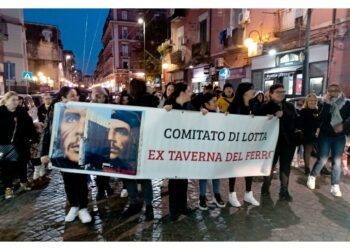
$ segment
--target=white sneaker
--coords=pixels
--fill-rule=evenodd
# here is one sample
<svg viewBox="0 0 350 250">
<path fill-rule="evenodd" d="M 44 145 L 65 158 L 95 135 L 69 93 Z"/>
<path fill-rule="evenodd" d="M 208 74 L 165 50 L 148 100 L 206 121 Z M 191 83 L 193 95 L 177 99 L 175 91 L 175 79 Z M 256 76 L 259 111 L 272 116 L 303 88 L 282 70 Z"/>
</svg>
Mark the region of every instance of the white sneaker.
<svg viewBox="0 0 350 250">
<path fill-rule="evenodd" d="M 122 198 L 128 197 L 128 193 L 127 189 L 122 189 L 120 196 Z"/>
<path fill-rule="evenodd" d="M 45 169 L 45 165 L 41 165 L 39 169 L 39 176 L 42 177 L 44 176 L 46 172 Z"/>
<path fill-rule="evenodd" d="M 250 203 L 255 206 L 259 206 L 260 204 L 253 196 L 253 195 L 252 191 L 248 191 L 250 192 L 245 192 L 244 199 L 244 201 L 248 202 L 249 203 Z"/>
<path fill-rule="evenodd" d="M 66 222 L 71 222 L 75 220 L 75 219 L 78 215 L 79 208 L 77 207 L 71 207 L 70 210 L 66 216 L 65 219 Z"/>
<path fill-rule="evenodd" d="M 91 222 L 92 218 L 89 213 L 87 209 L 88 208 L 82 208 L 84 209 L 80 209 L 78 213 L 79 219 L 80 219 L 82 223 L 87 223 Z"/>
<path fill-rule="evenodd" d="M 34 166 L 33 180 L 35 180 L 39 178 L 40 177 L 39 173 L 40 175 L 40 167 L 42 166 Z"/>
<path fill-rule="evenodd" d="M 333 195 L 337 197 L 341 197 L 342 195 L 342 193 L 341 192 L 338 184 L 334 184 L 336 185 L 332 185 L 331 188 L 331 192 Z"/>
<path fill-rule="evenodd" d="M 6 188 L 5 193 L 5 199 L 10 199 L 14 197 L 14 193 L 12 188 Z"/>
<path fill-rule="evenodd" d="M 229 194 L 229 198 L 228 200 L 230 204 L 234 207 L 240 207 L 241 205 L 237 198 L 236 193 L 237 192 L 232 192 L 230 193 Z"/>
<path fill-rule="evenodd" d="M 315 183 L 316 177 L 314 177 L 310 175 L 309 176 L 307 182 L 307 186 L 308 188 L 313 190 L 314 188 L 315 190 Z"/>
</svg>

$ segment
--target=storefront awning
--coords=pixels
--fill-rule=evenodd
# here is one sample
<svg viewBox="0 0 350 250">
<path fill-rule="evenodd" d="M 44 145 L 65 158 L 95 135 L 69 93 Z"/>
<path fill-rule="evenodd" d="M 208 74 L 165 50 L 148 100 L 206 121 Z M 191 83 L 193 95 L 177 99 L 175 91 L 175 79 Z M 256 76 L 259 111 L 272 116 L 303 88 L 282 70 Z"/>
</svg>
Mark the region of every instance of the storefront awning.
<svg viewBox="0 0 350 250">
<path fill-rule="evenodd" d="M 290 72 L 294 72 L 299 69 L 302 69 L 302 66 L 298 65 L 294 65 L 296 66 L 282 67 L 274 68 L 264 71 L 264 74 L 272 74 L 277 73 Z"/>
</svg>

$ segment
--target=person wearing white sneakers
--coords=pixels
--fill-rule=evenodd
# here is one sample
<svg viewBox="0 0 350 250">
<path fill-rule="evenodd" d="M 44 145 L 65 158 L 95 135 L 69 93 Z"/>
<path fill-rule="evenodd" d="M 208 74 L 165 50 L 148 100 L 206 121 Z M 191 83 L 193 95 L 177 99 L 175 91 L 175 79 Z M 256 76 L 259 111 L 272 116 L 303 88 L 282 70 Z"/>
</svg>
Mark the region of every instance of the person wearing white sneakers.
<svg viewBox="0 0 350 250">
<path fill-rule="evenodd" d="M 249 83 L 241 83 L 237 88 L 235 97 L 232 102 L 228 108 L 228 112 L 231 114 L 249 115 L 253 115 L 252 110 L 252 105 L 251 101 L 255 95 L 255 91 L 253 87 L 253 84 Z M 253 177 L 245 177 L 246 191 L 244 197 L 244 201 L 248 202 L 255 206 L 259 206 L 260 204 L 254 197 L 251 190 Z M 237 198 L 236 192 L 234 190 L 236 178 L 229 178 L 229 198 L 228 200 L 231 205 L 235 207 L 240 207 L 241 205 Z"/>
<path fill-rule="evenodd" d="M 326 163 L 328 159 L 329 153 L 331 153 L 332 160 L 331 183 L 331 188 L 330 192 L 335 196 L 338 197 L 342 196 L 339 185 L 341 173 L 341 165 L 342 155 L 345 147 L 346 139 L 346 135 L 350 135 L 350 103 L 342 92 L 340 86 L 337 84 L 330 84 L 328 87 L 327 92 L 320 115 L 320 132 L 318 136 L 318 157 L 308 178 L 307 183 L 307 187 L 311 189 L 315 189 L 316 177 L 319 175 L 322 168 Z"/>
<path fill-rule="evenodd" d="M 84 132 L 85 124 L 86 110 L 77 108 L 72 108 L 66 107 L 60 115 L 62 118 L 59 128 L 59 134 L 56 138 L 61 138 L 55 142 L 55 146 L 51 156 L 52 164 L 57 167 L 75 169 L 79 167 L 79 160 L 80 142 Z M 87 209 L 88 201 L 88 182 L 87 175 L 66 172 L 62 172 L 65 190 L 70 207 L 70 210 L 65 219 L 66 222 L 74 221 L 78 215 L 82 223 L 89 223 L 92 219 Z M 40 155 L 42 164 L 48 164 L 50 160 L 48 156 L 49 143 L 51 135 L 52 115 L 54 109 L 50 109 L 44 130 Z M 59 96 L 64 104 L 69 101 L 79 101 L 77 89 L 64 86 L 60 89 Z"/>
</svg>

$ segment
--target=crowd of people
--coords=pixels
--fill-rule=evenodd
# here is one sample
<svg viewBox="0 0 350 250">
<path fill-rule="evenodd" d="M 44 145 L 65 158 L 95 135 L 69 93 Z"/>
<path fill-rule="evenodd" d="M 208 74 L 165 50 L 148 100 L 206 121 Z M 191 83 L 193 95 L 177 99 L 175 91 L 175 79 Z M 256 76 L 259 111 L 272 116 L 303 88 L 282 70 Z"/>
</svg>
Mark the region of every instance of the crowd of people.
<svg viewBox="0 0 350 250">
<path fill-rule="evenodd" d="M 273 175 L 278 162 L 280 183 L 279 200 L 289 202 L 294 199 L 289 191 L 289 179 L 293 157 L 301 152 L 303 158 L 305 175 L 308 175 L 306 186 L 311 189 L 315 189 L 316 178 L 325 167 L 327 161 L 331 160 L 331 193 L 335 196 L 341 196 L 340 184 L 342 169 L 345 174 L 349 174 L 344 156 L 346 136 L 350 134 L 350 103 L 345 97 L 338 84 L 330 84 L 323 99 L 319 100 L 314 93 L 306 96 L 299 108 L 287 101 L 283 84 L 273 84 L 266 93 L 255 90 L 253 84 L 246 82 L 239 84 L 235 92 L 231 84 L 226 83 L 222 90 L 209 84 L 203 88 L 203 93 L 194 94 L 192 86 L 184 83 L 168 83 L 163 94 L 158 91 L 148 94 L 146 84 L 143 80 L 132 79 L 128 92 L 124 90 L 114 100 L 110 98 L 108 90 L 99 86 L 93 88 L 89 101 L 93 103 L 139 106 L 157 108 L 162 108 L 169 112 L 173 110 L 188 110 L 200 112 L 204 115 L 210 112 L 223 113 L 222 122 L 228 114 L 274 117 L 279 119 L 279 133 L 270 175 L 264 177 L 260 196 L 268 196 Z M 43 188 L 50 180 L 47 167 L 50 162 L 49 152 L 54 110 L 54 104 L 58 102 L 81 101 L 78 88 L 62 87 L 54 101 L 49 93 L 42 94 L 42 104 L 37 108 L 30 95 L 23 98 L 13 91 L 8 91 L 0 101 L 0 168 L 6 199 L 14 198 L 14 181 L 17 177 L 20 181 L 19 191 L 24 192 L 36 188 Z M 65 191 L 70 209 L 65 218 L 65 222 L 72 222 L 78 217 L 82 223 L 90 223 L 92 218 L 88 210 L 90 175 L 62 172 Z M 145 221 L 154 220 L 153 204 L 153 187 L 150 179 L 122 179 L 121 198 L 128 197 L 129 203 L 122 216 L 128 217 L 140 213 L 143 207 L 138 192 L 138 184 L 141 185 L 143 200 L 145 204 Z M 188 179 L 168 179 L 169 201 L 169 219 L 175 222 L 181 214 L 187 215 L 192 212 L 187 203 Z M 120 154 L 119 149 L 129 143 L 124 137 L 132 128 L 131 123 L 126 123 L 120 114 L 114 114 L 115 126 L 112 122 L 108 135 L 110 161 Z M 75 109 L 68 109 L 64 111 L 60 134 L 74 133 L 74 140 L 79 141 L 82 136 L 84 124 L 82 117 L 85 113 Z M 212 198 L 211 203 L 220 208 L 226 207 L 225 200 L 233 207 L 240 207 L 242 203 L 238 200 L 235 188 L 236 178 L 229 178 L 229 194 L 226 200 L 222 199 L 220 179 L 212 179 Z M 114 194 L 109 177 L 97 175 L 95 179 L 97 187 L 97 200 L 105 199 Z M 261 205 L 252 190 L 253 176 L 246 176 L 245 183 L 244 201 L 254 206 Z M 78 147 L 74 142 L 64 144 L 63 148 L 68 164 L 79 164 Z M 198 208 L 202 210 L 208 210 L 207 188 L 208 180 L 198 180 L 199 197 Z M 310 159 L 314 154 L 318 159 L 312 167 Z M 32 177 L 28 176 L 28 166 L 34 170 Z M 74 119 L 74 126 L 69 125 Z"/>
</svg>

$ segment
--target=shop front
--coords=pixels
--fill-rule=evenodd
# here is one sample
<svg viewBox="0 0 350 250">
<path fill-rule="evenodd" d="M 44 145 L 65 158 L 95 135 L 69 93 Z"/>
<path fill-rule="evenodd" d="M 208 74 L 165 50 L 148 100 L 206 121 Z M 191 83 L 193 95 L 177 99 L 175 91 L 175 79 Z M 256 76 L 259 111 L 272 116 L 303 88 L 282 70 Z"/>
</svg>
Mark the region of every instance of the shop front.
<svg viewBox="0 0 350 250">
<path fill-rule="evenodd" d="M 192 84 L 194 93 L 197 93 L 202 92 L 203 87 L 208 84 L 210 83 L 209 75 L 209 71 L 207 73 L 206 69 L 208 68 L 209 69 L 208 66 L 202 66 L 204 67 L 193 68 L 193 73 Z"/>
<path fill-rule="evenodd" d="M 303 93 L 303 81 L 302 77 L 303 73 L 304 49 L 302 48 L 292 50 L 279 52 L 275 56 L 265 55 L 256 57 L 252 59 L 252 81 L 256 89 L 267 91 L 271 85 L 279 83 L 283 84 L 286 91 L 286 96 L 289 97 L 303 96 L 308 93 Z M 327 74 L 328 70 L 328 54 L 329 44 L 325 45 L 318 45 L 310 46 L 309 53 L 309 67 L 310 91 L 317 95 L 321 95 L 326 87 Z"/>
<path fill-rule="evenodd" d="M 223 86 L 227 83 L 230 83 L 233 87 L 234 91 L 235 91 L 240 83 L 245 81 L 249 81 L 248 78 L 247 73 L 249 72 L 249 68 L 241 67 L 239 68 L 222 68 L 219 72 L 219 85 L 223 90 Z"/>
</svg>

